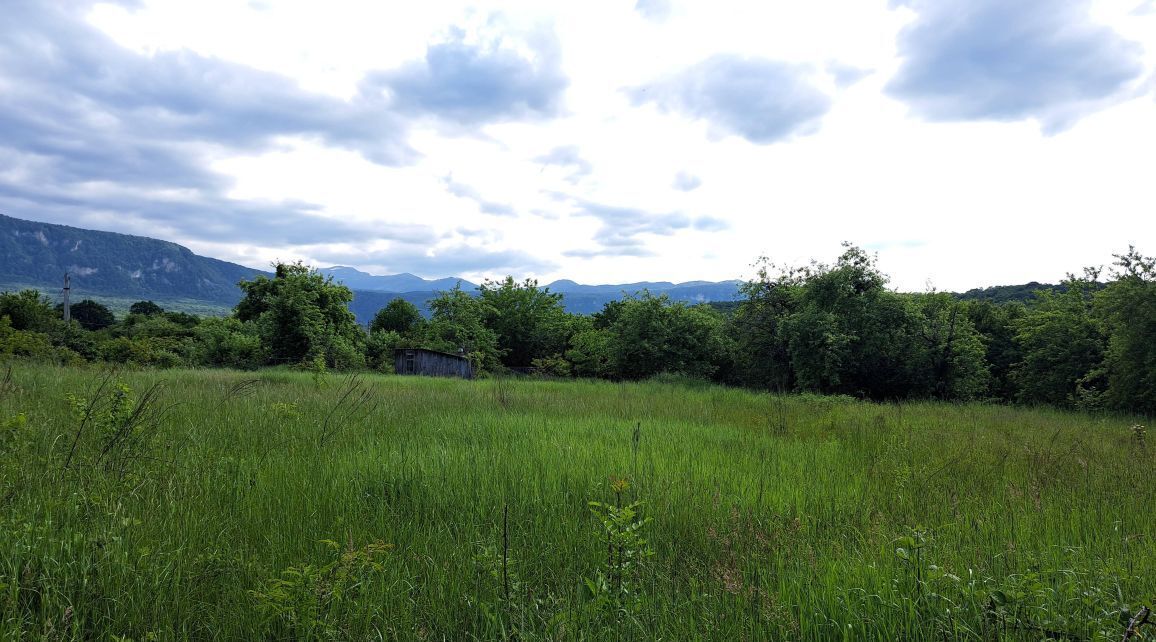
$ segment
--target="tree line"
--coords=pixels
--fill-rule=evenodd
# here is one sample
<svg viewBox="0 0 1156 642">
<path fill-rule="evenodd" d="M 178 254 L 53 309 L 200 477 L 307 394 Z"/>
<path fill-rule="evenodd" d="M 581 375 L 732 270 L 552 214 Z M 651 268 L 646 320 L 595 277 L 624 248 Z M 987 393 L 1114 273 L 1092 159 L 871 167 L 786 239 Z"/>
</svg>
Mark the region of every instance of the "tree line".
<svg viewBox="0 0 1156 642">
<path fill-rule="evenodd" d="M 776 391 L 836 394 L 880 400 L 925 399 L 996 401 L 1092 409 L 1102 408 L 1156 414 L 1156 260 L 1130 248 L 1106 270 L 1089 269 L 1037 294 L 1032 301 L 963 300 L 947 292 L 901 293 L 890 290 L 873 256 L 849 244 L 834 262 L 786 268 L 761 260 L 756 277 L 742 286 L 742 299 L 733 306 L 690 305 L 645 293 L 613 301 L 592 316 L 566 313 L 561 296 L 529 280 L 486 280 L 474 295 L 458 287 L 438 294 L 429 304 L 429 317 L 399 297 L 380 310 L 366 329 L 358 325 L 347 306 L 353 295 L 349 289 L 299 263 L 278 265 L 274 274 L 239 283 L 244 297 L 228 318 L 202 317 L 166 311 L 151 301 L 137 302 L 120 321 L 100 304 L 86 300 L 72 306 L 73 324 L 65 325 L 59 309 L 34 290 L 0 294 L 0 353 L 65 362 L 105 361 L 163 367 L 195 366 L 249 368 L 272 365 L 391 371 L 396 347 L 417 347 L 463 354 L 483 373 L 523 372 L 547 376 L 634 380 L 670 376 Z"/>
</svg>

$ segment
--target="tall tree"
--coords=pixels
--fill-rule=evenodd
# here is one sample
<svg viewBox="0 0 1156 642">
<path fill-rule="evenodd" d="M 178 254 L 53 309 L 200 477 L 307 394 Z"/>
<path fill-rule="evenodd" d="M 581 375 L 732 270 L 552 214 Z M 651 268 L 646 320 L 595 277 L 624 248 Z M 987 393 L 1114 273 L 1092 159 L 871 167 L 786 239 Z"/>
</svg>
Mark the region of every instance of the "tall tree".
<svg viewBox="0 0 1156 642">
<path fill-rule="evenodd" d="M 277 264 L 274 279 L 260 275 L 251 281 L 241 281 L 239 285 L 245 295 L 235 308 L 234 315 L 238 320 L 256 324 L 261 342 L 272 363 L 297 363 L 322 358 L 330 368 L 358 367 L 364 364 L 364 333 L 347 307 L 353 296 L 349 289 L 299 262 L 290 264 Z"/>
<path fill-rule="evenodd" d="M 109 308 L 91 299 L 85 299 L 70 306 L 71 318 L 79 323 L 84 329 L 92 331 L 100 330 L 113 325 L 116 321 L 115 316 Z M 63 306 L 58 306 L 62 312 Z"/>
<path fill-rule="evenodd" d="M 1017 399 L 1023 402 L 1073 406 L 1094 405 L 1103 391 L 1102 366 L 1106 342 L 1101 326 L 1093 313 L 1093 297 L 1099 272 L 1086 270 L 1084 277 L 1069 276 L 1064 282 L 1066 289 L 1062 293 L 1039 291 L 1036 302 L 1017 323 L 1015 340 L 1023 355 L 1022 361 L 1015 366 L 1012 376 L 1018 388 Z"/>
<path fill-rule="evenodd" d="M 427 304 L 431 312 L 431 319 L 421 326 L 417 334 L 417 344 L 425 348 L 466 355 L 477 368 L 490 371 L 500 369 L 501 365 L 497 335 L 485 325 L 485 320 L 490 313 L 482 301 L 462 290 L 460 284 L 449 290 L 441 292 Z"/>
<path fill-rule="evenodd" d="M 522 283 L 518 283 L 508 275 L 503 281 L 487 280 L 479 287 L 485 326 L 496 334 L 503 364 L 508 367 L 530 367 L 534 360 L 557 355 L 564 351 L 566 343 L 566 313 L 562 305 L 562 294 L 550 293 L 548 288 L 539 288 L 536 280 L 528 279 Z"/>
<path fill-rule="evenodd" d="M 370 324 L 370 332 L 395 332 L 404 336 L 413 330 L 424 321 L 420 312 L 416 306 L 400 297 L 395 297 L 387 305 L 377 312 Z"/>
<path fill-rule="evenodd" d="M 16 292 L 6 292 L 0 293 L 0 317 L 8 317 L 13 330 L 45 332 L 53 328 L 60 317 L 54 310 L 49 300 L 36 290 L 27 289 Z"/>
<path fill-rule="evenodd" d="M 681 302 L 671 302 L 666 295 L 654 296 L 645 291 L 641 296 L 627 298 L 608 308 L 614 311 L 606 317 L 614 317 L 608 328 L 608 340 L 600 347 L 597 335 L 583 334 L 584 346 L 596 360 L 598 347 L 608 350 L 609 370 L 613 377 L 631 380 L 641 379 L 661 373 L 681 374 L 704 379 L 716 376 L 722 366 L 733 358 L 732 342 L 725 332 L 726 323 L 721 314 L 705 305 L 689 307 Z"/>
<path fill-rule="evenodd" d="M 1131 246 L 1126 254 L 1117 255 L 1112 271 L 1113 281 L 1096 296 L 1097 315 L 1104 321 L 1104 329 L 1109 338 L 1104 363 L 1108 381 L 1106 400 L 1110 406 L 1120 409 L 1156 414 L 1156 257 L 1145 257 Z"/>
</svg>

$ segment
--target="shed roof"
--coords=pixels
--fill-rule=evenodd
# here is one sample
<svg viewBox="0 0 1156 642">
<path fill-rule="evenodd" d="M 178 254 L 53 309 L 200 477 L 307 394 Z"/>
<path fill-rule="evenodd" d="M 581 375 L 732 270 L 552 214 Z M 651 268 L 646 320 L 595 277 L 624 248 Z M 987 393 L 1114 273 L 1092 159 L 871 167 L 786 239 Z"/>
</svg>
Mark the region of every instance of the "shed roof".
<svg viewBox="0 0 1156 642">
<path fill-rule="evenodd" d="M 418 351 L 427 353 L 436 354 L 448 357 L 460 359 L 468 361 L 468 357 L 462 354 L 451 353 L 429 349 L 412 347 L 399 347 L 394 350 L 395 356 L 398 352 L 405 351 Z"/>
</svg>

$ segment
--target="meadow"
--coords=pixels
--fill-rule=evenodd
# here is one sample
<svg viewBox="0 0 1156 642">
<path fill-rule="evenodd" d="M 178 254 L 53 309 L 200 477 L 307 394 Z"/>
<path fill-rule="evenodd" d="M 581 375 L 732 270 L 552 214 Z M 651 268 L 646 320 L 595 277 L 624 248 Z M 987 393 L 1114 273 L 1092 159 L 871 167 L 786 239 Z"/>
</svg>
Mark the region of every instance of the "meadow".
<svg viewBox="0 0 1156 642">
<path fill-rule="evenodd" d="M 1147 443 L 1141 418 L 979 404 L 872 403 L 841 397 L 763 394 L 672 379 L 637 383 L 489 379 L 470 382 L 409 377 L 211 370 L 120 371 L 13 363 L 0 384 L 0 640 L 132 639 L 569 640 L 941 640 L 1121 639 L 1130 619 L 1156 596 L 1154 443 Z"/>
</svg>

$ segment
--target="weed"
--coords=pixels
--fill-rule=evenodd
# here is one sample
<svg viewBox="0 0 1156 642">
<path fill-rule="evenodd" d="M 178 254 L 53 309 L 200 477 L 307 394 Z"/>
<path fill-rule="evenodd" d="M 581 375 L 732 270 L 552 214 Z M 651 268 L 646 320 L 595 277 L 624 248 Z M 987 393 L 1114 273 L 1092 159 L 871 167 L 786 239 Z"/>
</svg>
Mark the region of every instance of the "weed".
<svg viewBox="0 0 1156 642">
<path fill-rule="evenodd" d="M 623 505 L 621 496 L 631 486 L 625 478 L 611 477 L 610 487 L 615 496 L 614 504 L 594 501 L 588 503 L 591 511 L 597 518 L 605 535 L 607 548 L 605 564 L 595 577 L 584 582 L 597 609 L 608 609 L 618 615 L 636 616 L 642 600 L 640 576 L 643 564 L 654 554 L 644 534 L 644 530 L 653 518 L 641 516 L 643 501 L 639 500 Z"/>
<path fill-rule="evenodd" d="M 320 542 L 331 551 L 331 558 L 322 565 L 304 564 L 287 568 L 280 577 L 267 580 L 261 589 L 249 592 L 261 612 L 271 621 L 285 626 L 293 638 L 310 639 L 330 639 L 349 636 L 341 627 L 343 616 L 356 607 L 359 599 L 365 594 L 372 583 L 384 570 L 382 559 L 392 549 L 392 545 L 377 541 L 358 548 L 349 544 L 346 548 L 332 540 L 324 540 Z"/>
</svg>

